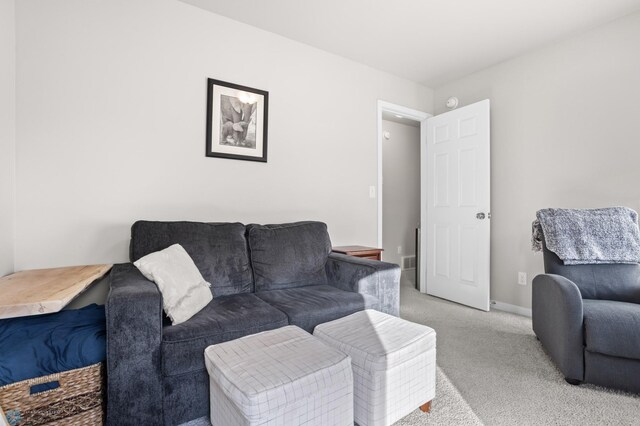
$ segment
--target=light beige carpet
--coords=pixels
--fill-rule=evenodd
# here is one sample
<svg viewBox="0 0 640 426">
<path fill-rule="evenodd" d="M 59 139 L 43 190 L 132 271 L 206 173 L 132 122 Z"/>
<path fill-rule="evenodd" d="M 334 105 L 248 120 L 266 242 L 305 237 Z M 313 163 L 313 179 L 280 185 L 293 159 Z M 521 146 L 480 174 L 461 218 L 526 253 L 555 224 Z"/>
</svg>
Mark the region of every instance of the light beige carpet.
<svg viewBox="0 0 640 426">
<path fill-rule="evenodd" d="M 436 385 L 436 396 L 433 401 L 430 413 L 424 413 L 418 409 L 413 412 L 395 424 L 397 426 L 432 425 L 481 425 L 483 424 L 455 387 L 439 367 L 436 376 L 437 380 Z"/>
</svg>

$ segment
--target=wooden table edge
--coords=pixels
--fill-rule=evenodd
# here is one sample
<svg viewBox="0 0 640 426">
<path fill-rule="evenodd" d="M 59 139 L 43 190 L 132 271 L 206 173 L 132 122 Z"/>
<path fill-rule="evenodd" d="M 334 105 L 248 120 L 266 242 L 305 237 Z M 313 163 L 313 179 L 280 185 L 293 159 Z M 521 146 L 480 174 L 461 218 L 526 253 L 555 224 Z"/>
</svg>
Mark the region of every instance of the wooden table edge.
<svg viewBox="0 0 640 426">
<path fill-rule="evenodd" d="M 50 270 L 59 270 L 67 268 L 81 268 L 96 267 L 96 272 L 86 278 L 82 289 L 73 295 L 56 300 L 49 300 L 36 302 L 34 301 L 22 303 L 14 303 L 10 305 L 4 305 L 0 304 L 0 319 L 5 319 L 30 316 L 42 315 L 59 312 L 66 306 L 82 294 L 96 281 L 106 276 L 112 268 L 114 264 L 93 264 L 91 265 L 77 265 L 65 267 L 46 268 L 18 271 L 1 278 L 7 278 L 17 274 L 33 272 L 38 272 Z M 20 316 L 15 314 L 20 312 Z M 35 306 L 39 307 L 34 310 Z"/>
<path fill-rule="evenodd" d="M 337 246 L 332 248 L 332 252 L 343 254 L 352 253 L 370 253 L 368 252 L 375 253 L 382 252 L 385 250 L 381 248 L 370 247 L 366 246 Z M 348 250 L 354 247 L 360 247 L 360 249 L 356 249 Z"/>
</svg>

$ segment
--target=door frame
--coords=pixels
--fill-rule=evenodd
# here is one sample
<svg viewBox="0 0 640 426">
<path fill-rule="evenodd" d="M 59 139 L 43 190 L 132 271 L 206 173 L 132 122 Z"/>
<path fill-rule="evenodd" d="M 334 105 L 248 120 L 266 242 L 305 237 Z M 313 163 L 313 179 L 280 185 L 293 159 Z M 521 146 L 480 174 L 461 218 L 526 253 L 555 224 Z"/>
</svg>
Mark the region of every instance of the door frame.
<svg viewBox="0 0 640 426">
<path fill-rule="evenodd" d="M 426 188 L 426 174 L 422 174 L 422 162 L 426 158 L 427 128 L 426 123 L 427 119 L 433 116 L 432 114 L 395 104 L 378 99 L 377 104 L 377 220 L 377 244 L 381 249 L 383 245 L 383 151 L 382 147 L 383 141 L 382 116 L 383 112 L 401 115 L 404 117 L 420 122 L 420 144 L 421 160 L 420 182 L 421 186 L 420 205 L 420 218 L 421 228 L 426 222 L 426 208 L 424 208 L 426 201 L 422 188 Z M 426 293 L 426 275 L 425 270 L 426 254 L 425 250 L 426 246 L 426 240 L 421 237 L 421 248 L 420 246 L 421 259 L 416 259 L 416 262 L 420 262 L 421 267 L 420 272 L 420 291 Z"/>
</svg>

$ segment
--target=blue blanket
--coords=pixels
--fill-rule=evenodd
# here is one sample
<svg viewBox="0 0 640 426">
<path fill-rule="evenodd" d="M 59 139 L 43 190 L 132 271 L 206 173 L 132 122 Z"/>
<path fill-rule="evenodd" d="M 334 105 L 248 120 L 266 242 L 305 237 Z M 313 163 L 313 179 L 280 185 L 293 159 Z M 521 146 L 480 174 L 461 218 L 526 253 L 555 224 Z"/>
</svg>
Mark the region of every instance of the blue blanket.
<svg viewBox="0 0 640 426">
<path fill-rule="evenodd" d="M 106 331 L 104 306 L 99 306 L 94 304 L 81 309 L 63 311 L 52 314 L 0 320 L 0 386 L 28 379 L 84 367 L 106 360 L 105 345 Z"/>
</svg>

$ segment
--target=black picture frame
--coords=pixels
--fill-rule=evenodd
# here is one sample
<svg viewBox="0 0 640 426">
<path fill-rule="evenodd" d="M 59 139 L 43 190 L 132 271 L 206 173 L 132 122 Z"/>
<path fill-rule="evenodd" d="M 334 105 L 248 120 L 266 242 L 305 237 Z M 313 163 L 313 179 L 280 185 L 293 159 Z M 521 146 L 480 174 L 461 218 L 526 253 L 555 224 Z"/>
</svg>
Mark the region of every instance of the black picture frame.
<svg viewBox="0 0 640 426">
<path fill-rule="evenodd" d="M 268 132 L 268 103 L 269 95 L 268 91 L 253 88 L 219 80 L 208 78 L 207 83 L 206 152 L 206 157 L 211 157 L 260 162 L 267 162 Z"/>
</svg>

